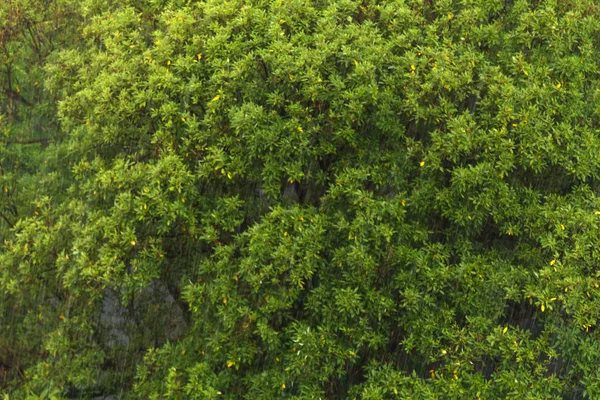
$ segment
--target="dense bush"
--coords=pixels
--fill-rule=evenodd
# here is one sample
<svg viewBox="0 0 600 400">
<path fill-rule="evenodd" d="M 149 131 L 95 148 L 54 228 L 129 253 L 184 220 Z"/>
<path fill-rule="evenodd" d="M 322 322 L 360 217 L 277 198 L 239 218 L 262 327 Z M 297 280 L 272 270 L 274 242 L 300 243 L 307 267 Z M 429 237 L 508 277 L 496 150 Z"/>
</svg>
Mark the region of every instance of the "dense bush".
<svg viewBox="0 0 600 400">
<path fill-rule="evenodd" d="M 201 1 L 16 0 L 0 3 L 1 130 L 0 213 L 4 243 L 0 256 L 0 381 L 11 398 L 89 398 L 102 395 L 157 399 L 403 398 L 528 399 L 593 398 L 600 397 L 600 334 L 598 330 L 600 239 L 600 78 L 600 7 L 593 0 L 207 0 Z"/>
</svg>

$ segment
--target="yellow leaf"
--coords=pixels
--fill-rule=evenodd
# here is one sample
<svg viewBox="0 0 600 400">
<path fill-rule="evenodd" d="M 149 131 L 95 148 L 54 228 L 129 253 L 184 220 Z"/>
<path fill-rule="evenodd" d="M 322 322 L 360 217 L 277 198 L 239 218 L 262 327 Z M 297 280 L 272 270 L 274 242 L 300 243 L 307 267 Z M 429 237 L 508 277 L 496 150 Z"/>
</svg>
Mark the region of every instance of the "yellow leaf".
<svg viewBox="0 0 600 400">
<path fill-rule="evenodd" d="M 202 53 L 198 53 L 196 56 L 198 60 L 202 58 Z"/>
<path fill-rule="evenodd" d="M 565 230 L 565 226 L 562 224 L 560 225 L 562 230 Z"/>
<path fill-rule="evenodd" d="M 62 320 L 66 319 L 65 318 L 63 314 L 62 314 L 58 317 Z"/>
<path fill-rule="evenodd" d="M 558 83 L 556 86 L 557 89 L 560 89 L 562 85 L 560 84 L 562 83 Z"/>
<path fill-rule="evenodd" d="M 286 237 L 288 236 L 288 233 L 286 232 L 284 232 L 283 236 Z"/>
<path fill-rule="evenodd" d="M 556 260 L 554 259 L 550 261 L 550 265 L 554 265 L 556 262 Z"/>
<path fill-rule="evenodd" d="M 284 385 L 283 383 L 281 386 L 282 389 L 285 389 L 286 387 L 285 383 Z"/>
<path fill-rule="evenodd" d="M 541 306 L 541 311 L 544 312 L 545 310 L 545 306 L 543 303 Z"/>
<path fill-rule="evenodd" d="M 600 215 L 600 211 L 596 211 L 595 214 L 596 215 Z"/>
<path fill-rule="evenodd" d="M 235 366 L 235 362 L 231 361 L 230 360 L 227 364 L 228 369 L 229 368 L 233 366 L 234 364 Z"/>
<path fill-rule="evenodd" d="M 358 66 L 359 63 L 358 62 L 355 58 L 354 61 L 355 66 Z"/>
<path fill-rule="evenodd" d="M 223 298 L 223 303 L 226 304 L 227 304 L 228 301 L 226 297 Z"/>
<path fill-rule="evenodd" d="M 523 70 L 523 73 L 527 76 L 528 76 L 528 72 L 525 70 Z"/>
<path fill-rule="evenodd" d="M 303 128 L 302 127 L 298 127 L 297 129 L 299 132 L 303 132 Z"/>
<path fill-rule="evenodd" d="M 508 330 L 508 327 L 505 327 L 502 332 L 503 336 Z"/>
<path fill-rule="evenodd" d="M 168 60 L 167 63 L 167 65 L 171 65 L 171 60 Z"/>
<path fill-rule="evenodd" d="M 227 175 L 228 179 L 231 179 L 232 178 L 231 173 L 228 172 Z"/>
<path fill-rule="evenodd" d="M 412 71 L 414 71 L 416 68 L 414 64 L 410 64 L 412 65 L 410 66 Z"/>
<path fill-rule="evenodd" d="M 218 95 L 216 96 L 212 99 L 213 102 L 219 100 L 220 96 Z"/>
<path fill-rule="evenodd" d="M 425 160 L 421 161 L 419 165 L 421 166 L 419 167 L 423 167 L 425 165 L 425 161 L 423 161 Z"/>
</svg>

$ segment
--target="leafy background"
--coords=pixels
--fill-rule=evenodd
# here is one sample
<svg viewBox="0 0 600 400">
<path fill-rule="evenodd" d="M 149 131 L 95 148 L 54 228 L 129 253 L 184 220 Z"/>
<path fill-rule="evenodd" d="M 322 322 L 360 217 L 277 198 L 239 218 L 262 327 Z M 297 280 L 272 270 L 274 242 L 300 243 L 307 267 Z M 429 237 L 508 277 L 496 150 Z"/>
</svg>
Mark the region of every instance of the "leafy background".
<svg viewBox="0 0 600 400">
<path fill-rule="evenodd" d="M 0 255 L 0 383 L 9 398 L 52 399 L 96 397 L 198 399 L 362 398 L 576 399 L 600 397 L 600 341 L 596 330 L 600 297 L 598 275 L 600 219 L 599 53 L 600 9 L 595 1 L 405 0 L 273 0 L 135 1 L 13 0 L 0 3 L 0 234 L 4 242 Z"/>
</svg>

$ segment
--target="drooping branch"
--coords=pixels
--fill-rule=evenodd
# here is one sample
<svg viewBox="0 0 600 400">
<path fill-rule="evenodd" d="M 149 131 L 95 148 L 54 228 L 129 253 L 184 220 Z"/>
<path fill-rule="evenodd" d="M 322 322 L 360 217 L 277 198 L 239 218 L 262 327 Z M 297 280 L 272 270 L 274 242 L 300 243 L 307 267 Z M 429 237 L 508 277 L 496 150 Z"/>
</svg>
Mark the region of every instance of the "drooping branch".
<svg viewBox="0 0 600 400">
<path fill-rule="evenodd" d="M 38 138 L 40 139 L 20 140 L 14 140 L 6 142 L 7 145 L 16 144 L 26 145 L 33 144 L 41 143 L 41 144 L 45 145 L 50 142 L 52 142 L 55 140 L 48 138 Z"/>
<path fill-rule="evenodd" d="M 8 218 L 4 213 L 0 213 L 0 218 L 2 218 L 7 224 L 11 229 L 14 228 L 14 225 Z"/>
</svg>

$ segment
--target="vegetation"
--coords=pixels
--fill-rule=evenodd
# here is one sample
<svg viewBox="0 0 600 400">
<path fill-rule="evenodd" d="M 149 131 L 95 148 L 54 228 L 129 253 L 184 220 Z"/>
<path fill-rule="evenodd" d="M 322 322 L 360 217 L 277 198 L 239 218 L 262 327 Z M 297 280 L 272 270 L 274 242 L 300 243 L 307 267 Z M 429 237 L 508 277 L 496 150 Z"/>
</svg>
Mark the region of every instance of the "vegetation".
<svg viewBox="0 0 600 400">
<path fill-rule="evenodd" d="M 177 399 L 502 399 L 572 399 L 600 397 L 600 268 L 600 7 L 592 0 L 110 0 L 10 0 L 0 2 L 0 303 L 0 385 L 10 399 L 84 399 L 110 395 L 120 398 Z"/>
</svg>

